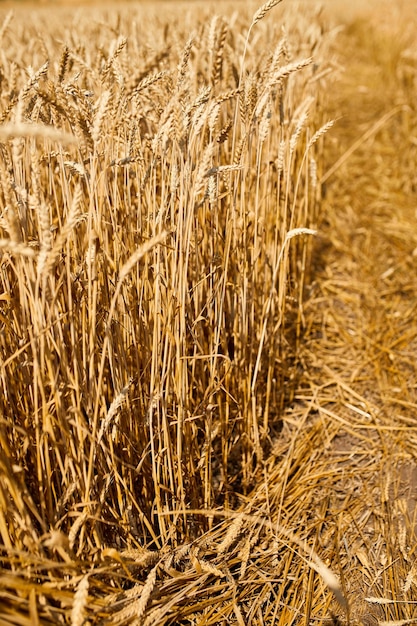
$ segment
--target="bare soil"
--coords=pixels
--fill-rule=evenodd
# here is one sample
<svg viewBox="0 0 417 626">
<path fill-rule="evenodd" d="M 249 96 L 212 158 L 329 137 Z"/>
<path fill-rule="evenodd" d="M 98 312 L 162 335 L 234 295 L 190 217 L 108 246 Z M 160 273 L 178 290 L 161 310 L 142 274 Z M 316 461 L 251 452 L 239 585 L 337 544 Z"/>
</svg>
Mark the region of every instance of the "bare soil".
<svg viewBox="0 0 417 626">
<path fill-rule="evenodd" d="M 321 432 L 322 451 L 310 450 L 304 466 L 313 494 L 300 508 L 299 516 L 304 516 L 306 505 L 315 519 L 316 549 L 339 574 L 350 607 L 346 615 L 335 606 L 333 623 L 374 624 L 395 620 L 417 620 L 415 552 L 417 543 L 417 372 L 415 356 L 417 345 L 417 281 L 416 178 L 412 164 L 417 147 L 411 120 L 414 114 L 403 58 L 407 29 L 401 30 L 395 8 L 389 15 L 373 14 L 373 20 L 357 18 L 348 23 L 340 36 L 338 52 L 343 74 L 333 93 L 335 116 L 342 115 L 332 134 L 334 161 L 339 161 L 326 182 L 325 216 L 316 245 L 314 280 L 305 314 L 308 328 L 303 345 L 304 382 L 284 428 L 291 450 L 300 435 L 298 424 L 305 419 L 303 429 Z"/>
</svg>

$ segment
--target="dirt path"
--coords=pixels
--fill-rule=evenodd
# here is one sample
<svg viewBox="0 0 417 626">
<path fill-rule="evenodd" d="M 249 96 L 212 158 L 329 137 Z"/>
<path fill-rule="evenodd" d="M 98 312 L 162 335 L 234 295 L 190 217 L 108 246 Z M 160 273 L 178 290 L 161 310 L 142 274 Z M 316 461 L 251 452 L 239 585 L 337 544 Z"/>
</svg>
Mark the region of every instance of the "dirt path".
<svg viewBox="0 0 417 626">
<path fill-rule="evenodd" d="M 417 573 L 414 569 L 416 535 L 417 467 L 417 382 L 415 357 L 417 345 L 417 297 L 416 263 L 417 241 L 415 202 L 416 198 L 411 162 L 413 150 L 410 138 L 410 114 L 396 76 L 400 51 L 384 32 L 364 32 L 367 25 L 357 25 L 345 34 L 345 74 L 335 104 L 336 111 L 346 112 L 337 130 L 338 149 L 343 153 L 361 136 L 370 135 L 330 178 L 323 239 L 318 248 L 322 261 L 311 306 L 320 308 L 321 316 L 310 329 L 305 369 L 310 373 L 310 389 L 324 428 L 336 427 L 337 433 L 329 438 L 327 454 L 334 459 L 335 472 L 331 480 L 327 521 L 333 518 L 337 531 L 335 548 L 351 607 L 351 619 L 366 624 L 376 623 L 376 619 L 395 620 L 416 618 L 417 612 L 408 602 L 415 598 Z M 366 597 L 397 600 L 399 604 L 378 604 L 365 601 Z M 367 48 L 359 52 L 365 41 Z"/>
<path fill-rule="evenodd" d="M 325 216 L 317 243 L 315 281 L 305 315 L 308 327 L 303 357 L 306 379 L 286 420 L 283 439 L 277 447 L 275 478 L 280 484 L 268 496 L 279 503 L 281 515 L 289 523 L 296 517 L 315 542 L 314 547 L 339 576 L 350 605 L 348 616 L 334 606 L 334 623 L 373 625 L 385 620 L 417 620 L 417 607 L 411 603 L 417 595 L 416 544 L 417 540 L 417 278 L 416 177 L 414 171 L 417 141 L 413 135 L 412 95 L 403 56 L 405 35 L 387 23 L 371 29 L 369 22 L 356 22 L 346 30 L 339 42 L 345 72 L 334 95 L 334 116 L 343 114 L 333 133 L 334 155 L 345 155 L 337 169 L 328 177 Z M 306 624 L 317 615 L 318 598 L 312 588 L 307 591 Z M 348 157 L 351 145 L 358 146 Z"/>
</svg>

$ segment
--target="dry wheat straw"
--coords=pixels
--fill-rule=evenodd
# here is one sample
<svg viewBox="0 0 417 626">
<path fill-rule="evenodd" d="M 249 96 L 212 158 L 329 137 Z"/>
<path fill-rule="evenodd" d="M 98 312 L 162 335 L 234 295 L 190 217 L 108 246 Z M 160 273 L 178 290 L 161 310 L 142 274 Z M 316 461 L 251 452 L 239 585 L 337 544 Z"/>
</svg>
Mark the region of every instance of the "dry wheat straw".
<svg viewBox="0 0 417 626">
<path fill-rule="evenodd" d="M 264 18 L 267 13 L 274 7 L 282 1 L 283 0 L 268 0 L 265 4 L 261 6 L 255 14 L 253 18 L 252 24 L 255 25 Z"/>
<path fill-rule="evenodd" d="M 288 245 L 293 238 L 302 235 L 315 235 L 318 231 L 311 229 L 302 227 L 293 229 L 287 232 L 279 253 L 274 270 L 273 277 L 271 284 L 271 291 L 266 303 L 264 313 L 262 330 L 255 364 L 253 374 L 251 386 L 254 390 L 256 383 L 259 371 L 266 335 L 268 319 L 274 297 L 275 297 L 275 289 L 276 282 L 282 261 Z"/>
<path fill-rule="evenodd" d="M 221 554 L 225 552 L 235 540 L 239 534 L 241 530 L 244 520 L 244 515 L 242 514 L 234 518 L 223 540 L 217 548 L 218 554 Z"/>
<path fill-rule="evenodd" d="M 166 71 L 161 71 L 148 76 L 147 76 L 138 83 L 132 90 L 130 94 L 131 98 L 138 95 L 140 92 L 156 83 L 166 76 L 169 76 L 169 73 Z"/>
<path fill-rule="evenodd" d="M 397 604 L 417 604 L 417 601 L 402 600 L 396 599 L 380 598 L 371 596 L 365 598 L 365 601 L 372 604 L 384 605 Z"/>
<path fill-rule="evenodd" d="M 0 31 L 0 42 L 3 38 L 4 34 L 8 28 L 14 16 L 14 14 L 12 10 L 6 14 L 6 15 L 1 26 Z"/>
<path fill-rule="evenodd" d="M 68 537 L 69 541 L 69 546 L 71 550 L 73 549 L 78 536 L 83 525 L 88 518 L 88 513 L 89 512 L 85 511 L 77 515 L 75 522 L 72 525 L 69 531 Z M 81 550 L 82 546 L 80 546 L 79 553 Z"/>
<path fill-rule="evenodd" d="M 276 72 L 271 76 L 270 83 L 271 85 L 276 83 L 284 78 L 286 78 L 295 72 L 297 72 L 302 69 L 311 65 L 313 61 L 312 57 L 308 57 L 299 61 L 290 63 L 276 70 Z"/>
<path fill-rule="evenodd" d="M 72 135 L 56 129 L 57 128 L 32 123 L 30 124 L 20 122 L 18 123 L 11 123 L 0 126 L 0 137 L 5 140 L 17 137 L 32 137 L 42 139 L 49 139 L 53 141 L 65 143 L 76 143 L 77 139 Z"/>
<path fill-rule="evenodd" d="M 22 101 L 26 99 L 30 92 L 37 84 L 42 78 L 46 76 L 49 68 L 49 61 L 46 61 L 39 69 L 38 71 L 34 72 L 31 70 L 29 70 L 30 76 L 29 80 L 23 89 L 19 92 L 19 106 L 22 106 Z M 19 113 L 16 120 L 21 121 Z"/>
<path fill-rule="evenodd" d="M 259 528 L 265 528 L 271 531 L 277 541 L 284 543 L 289 541 L 301 549 L 306 557 L 308 566 L 319 574 L 328 588 L 330 589 L 340 606 L 344 608 L 348 608 L 348 603 L 339 581 L 333 572 L 325 564 L 315 551 L 309 546 L 307 542 L 300 539 L 292 532 L 281 525 L 258 516 L 247 514 L 243 512 L 234 515 L 226 511 L 210 510 L 200 510 L 196 511 L 189 509 L 186 513 L 190 515 L 197 513 L 222 517 L 229 519 L 245 521 L 254 525 Z M 365 599 L 370 602 L 375 602 L 380 600 L 373 598 Z"/>
<path fill-rule="evenodd" d="M 414 624 L 417 622 L 417 618 L 409 618 L 411 619 L 397 620 L 381 620 L 378 622 L 378 626 L 407 626 L 410 624 Z"/>
<path fill-rule="evenodd" d="M 36 255 L 35 249 L 31 248 L 23 243 L 19 243 L 12 240 L 6 239 L 0 239 L 0 249 L 11 254 L 20 255 L 29 258 L 34 258 Z"/>
<path fill-rule="evenodd" d="M 85 575 L 80 581 L 75 592 L 73 600 L 73 605 L 71 615 L 71 626 L 82 626 L 85 622 L 85 616 L 88 599 L 89 581 L 89 576 Z"/>
<path fill-rule="evenodd" d="M 303 112 L 300 117 L 298 121 L 295 129 L 290 139 L 290 153 L 293 153 L 298 143 L 301 133 L 305 126 L 308 118 L 308 112 Z"/>
<path fill-rule="evenodd" d="M 155 565 L 150 572 L 147 577 L 144 585 L 139 599 L 135 607 L 135 615 L 139 618 L 144 614 L 146 607 L 148 603 L 156 582 L 156 578 L 159 566 Z"/>
<path fill-rule="evenodd" d="M 384 125 L 388 123 L 391 118 L 401 113 L 408 111 L 408 105 L 399 104 L 383 115 L 375 122 L 371 126 L 367 131 L 356 140 L 352 144 L 345 152 L 325 173 L 321 178 L 321 183 L 325 182 L 349 159 L 351 155 L 363 145 L 363 143 L 376 134 Z"/>
<path fill-rule="evenodd" d="M 47 257 L 44 270 L 47 275 L 50 272 L 57 261 L 61 253 L 63 248 L 74 229 L 80 222 L 85 220 L 85 216 L 80 215 L 79 211 L 83 196 L 83 190 L 81 185 L 78 185 L 75 191 L 67 218 L 61 229 L 56 236 L 52 249 Z"/>
<path fill-rule="evenodd" d="M 107 114 L 110 109 L 110 100 L 112 95 L 110 90 L 106 90 L 100 96 L 97 108 L 97 112 L 95 116 L 94 123 L 91 134 L 95 144 L 99 142 L 102 134 L 102 127 Z"/>
<path fill-rule="evenodd" d="M 242 83 L 242 79 L 243 75 L 245 58 L 246 57 L 247 49 L 248 44 L 251 33 L 253 27 L 261 21 L 270 10 L 283 0 L 269 0 L 263 5 L 262 5 L 254 15 L 253 19 L 247 33 L 241 63 L 239 79 L 239 88 Z"/>
<path fill-rule="evenodd" d="M 250 21 L 244 14 L 230 18 L 153 23 L 151 46 L 131 15 L 99 22 L 78 18 L 65 34 L 60 26 L 26 25 L 28 36 L 3 28 L 1 140 L 0 247 L 3 253 L 0 277 L 0 405 L 5 427 L 1 432 L 2 446 L 11 461 L 0 466 L 0 531 L 5 548 L 4 562 L 23 574 L 35 593 L 40 622 L 57 616 L 55 592 L 64 594 L 58 617 L 77 624 L 97 610 L 97 619 L 116 624 L 236 619 L 249 621 L 269 604 L 261 601 L 267 587 L 282 608 L 281 587 L 276 581 L 290 560 L 294 585 L 305 558 L 284 545 L 276 573 L 271 571 L 272 548 L 259 529 L 243 538 L 247 521 L 238 517 L 214 528 L 215 514 L 206 516 L 199 509 L 234 508 L 242 492 L 248 498 L 267 460 L 264 446 L 282 410 L 293 347 L 292 302 L 300 300 L 308 248 L 302 240 L 288 244 L 295 236 L 312 233 L 315 223 L 305 174 L 312 126 L 322 128 L 322 114 L 312 94 L 308 56 L 318 41 L 304 42 L 302 32 L 276 42 L 263 18 L 278 2 L 266 2 Z M 7 582 L 6 594 L 18 612 L 27 609 L 18 590 Z M 271 54 L 248 44 L 253 26 Z M 290 146 L 296 123 L 310 106 L 310 118 Z M 313 142 L 317 170 L 322 168 L 322 142 Z M 74 576 L 83 564 L 93 568 L 87 577 Z M 289 50 L 303 50 L 303 60 L 292 62 Z M 47 573 L 53 585 L 36 586 Z M 37 71 L 24 71 L 29 55 Z M 185 511 L 187 502 L 197 512 L 191 519 Z M 52 72 L 45 58 L 57 59 Z M 273 498 L 267 515 L 275 516 Z"/>
<path fill-rule="evenodd" d="M 124 403 L 129 390 L 130 385 L 132 384 L 133 380 L 131 379 L 126 386 L 124 386 L 114 399 L 111 404 L 105 418 L 102 423 L 99 431 L 97 437 L 97 442 L 100 443 L 104 435 L 107 431 L 113 419 L 117 413 L 119 409 Z"/>
<path fill-rule="evenodd" d="M 155 564 L 157 560 L 158 562 L 159 556 L 157 552 L 148 550 L 143 548 L 139 549 L 131 549 L 125 550 L 120 553 L 121 557 L 125 559 L 134 559 L 135 566 L 144 568 Z"/>
<path fill-rule="evenodd" d="M 188 40 L 185 46 L 183 51 L 181 60 L 178 66 L 177 81 L 176 83 L 178 90 L 181 88 L 184 81 L 191 52 L 194 42 L 194 38 L 192 35 Z"/>
<path fill-rule="evenodd" d="M 328 130 L 332 128 L 334 124 L 334 120 L 330 120 L 330 121 L 323 125 L 319 130 L 315 132 L 311 139 L 310 138 L 307 148 L 308 151 L 326 132 L 327 134 Z"/>
<path fill-rule="evenodd" d="M 410 569 L 404 582 L 403 588 L 403 592 L 404 594 L 408 592 L 411 588 L 414 583 L 415 587 L 417 583 L 417 565 L 415 562 Z"/>
</svg>

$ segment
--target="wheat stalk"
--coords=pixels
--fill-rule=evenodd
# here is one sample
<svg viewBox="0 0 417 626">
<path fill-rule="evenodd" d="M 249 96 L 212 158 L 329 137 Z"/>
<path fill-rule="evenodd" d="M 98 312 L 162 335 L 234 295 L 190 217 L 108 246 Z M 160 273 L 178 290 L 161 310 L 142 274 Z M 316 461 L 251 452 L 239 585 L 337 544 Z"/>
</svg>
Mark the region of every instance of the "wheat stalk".
<svg viewBox="0 0 417 626">
<path fill-rule="evenodd" d="M 53 127 L 31 123 L 31 124 L 21 122 L 17 123 L 11 123 L 0 126 L 0 137 L 4 140 L 19 137 L 32 137 L 42 139 L 49 139 L 53 141 L 65 143 L 77 143 L 76 137 L 68 133 L 63 132 Z"/>
<path fill-rule="evenodd" d="M 114 399 L 111 404 L 108 411 L 106 416 L 101 425 L 97 437 L 98 444 L 102 439 L 113 419 L 117 413 L 119 408 L 124 404 L 130 386 L 133 381 L 132 378 L 125 387 L 124 386 Z"/>
<path fill-rule="evenodd" d="M 268 12 L 282 1 L 283 0 L 269 0 L 264 4 L 262 5 L 254 15 L 252 23 L 252 25 L 256 25 L 257 23 L 263 19 Z"/>
<path fill-rule="evenodd" d="M 85 622 L 85 617 L 86 609 L 88 601 L 89 581 L 89 576 L 85 575 L 80 581 L 75 592 L 73 600 L 73 605 L 71 615 L 71 626 L 82 626 Z"/>
<path fill-rule="evenodd" d="M 135 613 L 138 618 L 142 617 L 145 611 L 156 582 L 157 571 L 159 566 L 155 565 L 149 573 L 146 580 L 144 585 L 139 599 L 136 604 L 135 609 Z"/>
<path fill-rule="evenodd" d="M 33 258 L 37 255 L 34 249 L 26 245 L 27 244 L 17 242 L 10 239 L 0 239 L 0 249 L 10 254 L 23 256 L 29 258 Z"/>
</svg>

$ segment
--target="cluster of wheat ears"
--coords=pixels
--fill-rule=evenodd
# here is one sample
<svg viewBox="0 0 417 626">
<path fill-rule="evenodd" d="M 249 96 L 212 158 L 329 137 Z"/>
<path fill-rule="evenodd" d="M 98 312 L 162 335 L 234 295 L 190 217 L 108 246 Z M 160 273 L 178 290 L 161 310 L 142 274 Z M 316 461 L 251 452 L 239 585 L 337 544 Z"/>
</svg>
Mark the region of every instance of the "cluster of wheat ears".
<svg viewBox="0 0 417 626">
<path fill-rule="evenodd" d="M 0 509 L 1 615 L 7 624 L 84 623 L 220 623 L 224 616 L 243 624 L 242 611 L 254 593 L 253 620 L 266 613 L 267 593 L 247 584 L 246 598 L 236 602 L 237 580 L 245 580 L 255 565 L 251 554 L 258 545 L 258 569 L 273 567 L 276 581 L 283 575 L 278 546 L 282 538 L 304 554 L 307 547 L 285 530 L 241 514 L 232 521 L 224 519 L 250 499 L 250 490 L 259 479 L 282 410 L 291 395 L 296 374 L 295 359 L 303 321 L 303 297 L 321 194 L 323 136 L 332 124 L 325 111 L 327 77 L 333 66 L 327 51 L 330 38 L 319 12 L 284 14 L 284 4 L 271 0 L 254 12 L 224 3 L 225 14 L 164 8 L 164 14 L 138 7 L 112 12 L 73 13 L 70 26 L 57 10 L 51 14 L 5 15 L 0 31 Z M 337 584 L 319 559 L 307 552 L 310 561 L 337 595 Z M 235 543 L 244 526 L 253 529 L 243 543 Z"/>
</svg>

